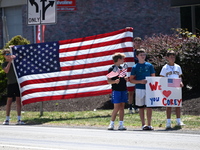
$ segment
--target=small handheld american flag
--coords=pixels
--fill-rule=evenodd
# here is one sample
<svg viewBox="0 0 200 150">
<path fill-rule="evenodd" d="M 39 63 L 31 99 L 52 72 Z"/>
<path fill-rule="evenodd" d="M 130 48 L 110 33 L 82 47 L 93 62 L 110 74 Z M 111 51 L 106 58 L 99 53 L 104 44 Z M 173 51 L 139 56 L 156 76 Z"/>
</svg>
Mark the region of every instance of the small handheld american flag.
<svg viewBox="0 0 200 150">
<path fill-rule="evenodd" d="M 128 65 L 125 63 L 122 69 L 121 71 L 120 69 L 119 77 L 125 77 L 127 75 L 127 71 Z"/>
<path fill-rule="evenodd" d="M 111 78 L 112 78 L 119 75 L 120 71 L 118 67 L 116 66 L 114 66 L 113 70 L 109 73 L 106 75 L 106 77 Z"/>
</svg>

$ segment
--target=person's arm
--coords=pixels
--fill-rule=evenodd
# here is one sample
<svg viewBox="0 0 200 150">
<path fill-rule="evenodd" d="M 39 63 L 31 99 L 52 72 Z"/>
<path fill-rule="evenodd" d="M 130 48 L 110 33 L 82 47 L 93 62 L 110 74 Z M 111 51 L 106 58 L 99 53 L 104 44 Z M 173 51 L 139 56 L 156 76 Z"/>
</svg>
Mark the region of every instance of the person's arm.
<svg viewBox="0 0 200 150">
<path fill-rule="evenodd" d="M 155 73 L 152 73 L 151 76 L 155 76 Z"/>
<path fill-rule="evenodd" d="M 165 77 L 166 76 L 166 72 L 165 67 L 164 65 L 161 70 L 159 75 L 161 76 L 159 77 Z"/>
<path fill-rule="evenodd" d="M 11 62 L 10 60 L 5 68 L 3 68 L 3 69 L 5 73 L 8 73 L 10 69 L 11 63 Z"/>
<path fill-rule="evenodd" d="M 180 80 L 181 78 L 180 87 L 184 87 L 184 85 L 182 81 L 182 75 L 179 75 Z"/>
<path fill-rule="evenodd" d="M 134 84 L 146 84 L 147 82 L 147 80 L 146 79 L 140 80 L 136 80 L 134 75 L 131 75 L 130 78 L 130 82 Z"/>
<path fill-rule="evenodd" d="M 6 72 L 4 73 L 8 73 L 10 69 L 10 66 L 13 64 L 11 64 L 13 59 L 16 57 L 13 55 L 8 58 L 7 59 L 8 63 L 6 67 L 5 67 L 2 69 Z"/>
<path fill-rule="evenodd" d="M 109 84 L 118 84 L 120 81 L 120 79 L 112 80 L 111 78 L 107 78 L 108 85 Z"/>
<path fill-rule="evenodd" d="M 126 75 L 124 78 L 126 81 L 127 83 L 129 80 L 129 79 Z"/>
</svg>

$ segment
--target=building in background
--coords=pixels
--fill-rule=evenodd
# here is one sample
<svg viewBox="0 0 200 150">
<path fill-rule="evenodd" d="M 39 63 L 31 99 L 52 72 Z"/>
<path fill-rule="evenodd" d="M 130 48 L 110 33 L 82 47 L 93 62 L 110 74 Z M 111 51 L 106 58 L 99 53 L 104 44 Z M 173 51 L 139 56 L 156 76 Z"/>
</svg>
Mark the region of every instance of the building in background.
<svg viewBox="0 0 200 150">
<path fill-rule="evenodd" d="M 171 28 L 181 28 L 181 21 L 180 8 L 172 8 L 170 4 L 170 0 L 103 0 L 57 0 L 58 7 L 59 9 L 57 13 L 57 23 L 52 25 L 46 25 L 45 36 L 45 42 L 78 38 L 83 37 L 110 32 L 128 27 L 134 27 L 134 36 L 138 36 L 142 37 L 149 36 L 153 35 L 155 33 L 159 33 L 168 34 L 172 33 Z M 36 26 L 27 25 L 27 0 L 0 0 L 0 5 L 2 20 L 0 20 L 0 48 L 2 48 L 6 42 L 16 35 L 21 35 L 29 40 L 33 43 L 35 42 Z"/>
</svg>

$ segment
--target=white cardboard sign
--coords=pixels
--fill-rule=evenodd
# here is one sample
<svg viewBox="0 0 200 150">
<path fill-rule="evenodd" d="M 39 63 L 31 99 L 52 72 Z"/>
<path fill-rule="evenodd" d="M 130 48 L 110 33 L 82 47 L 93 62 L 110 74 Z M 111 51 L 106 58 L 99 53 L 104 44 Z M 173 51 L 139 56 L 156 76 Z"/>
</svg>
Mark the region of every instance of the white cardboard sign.
<svg viewBox="0 0 200 150">
<path fill-rule="evenodd" d="M 180 86 L 181 79 L 176 79 L 164 77 L 146 77 L 147 81 L 146 88 L 146 103 L 147 107 L 182 107 L 182 89 Z"/>
</svg>

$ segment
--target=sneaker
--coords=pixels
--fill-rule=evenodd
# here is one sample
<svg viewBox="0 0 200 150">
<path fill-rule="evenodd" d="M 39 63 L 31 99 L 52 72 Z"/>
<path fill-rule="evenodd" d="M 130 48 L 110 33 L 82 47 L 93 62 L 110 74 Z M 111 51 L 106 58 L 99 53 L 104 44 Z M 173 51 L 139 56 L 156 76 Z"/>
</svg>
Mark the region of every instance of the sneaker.
<svg viewBox="0 0 200 150">
<path fill-rule="evenodd" d="M 136 108 L 135 111 L 135 113 L 139 113 L 139 108 Z"/>
<path fill-rule="evenodd" d="M 134 113 L 133 110 L 129 110 L 129 113 L 132 114 Z"/>
<path fill-rule="evenodd" d="M 111 124 L 108 126 L 108 130 L 114 130 L 114 124 Z"/>
<path fill-rule="evenodd" d="M 185 125 L 182 121 L 178 123 L 177 122 L 177 126 L 185 126 Z"/>
<path fill-rule="evenodd" d="M 133 107 L 132 109 L 128 108 L 130 114 L 131 114 L 135 113 L 133 111 Z"/>
<path fill-rule="evenodd" d="M 166 123 L 166 129 L 171 129 L 171 123 Z"/>
<path fill-rule="evenodd" d="M 3 125 L 9 125 L 9 120 L 5 120 L 3 123 Z"/>
<path fill-rule="evenodd" d="M 142 130 L 148 130 L 149 129 L 147 125 L 143 125 L 142 128 Z"/>
<path fill-rule="evenodd" d="M 25 125 L 25 123 L 23 121 L 19 120 L 18 120 L 16 124 L 17 125 Z"/>
<path fill-rule="evenodd" d="M 151 126 L 148 126 L 148 130 L 153 130 L 155 129 Z"/>
<path fill-rule="evenodd" d="M 127 128 L 125 126 L 121 125 L 119 125 L 118 130 L 127 130 Z"/>
</svg>

